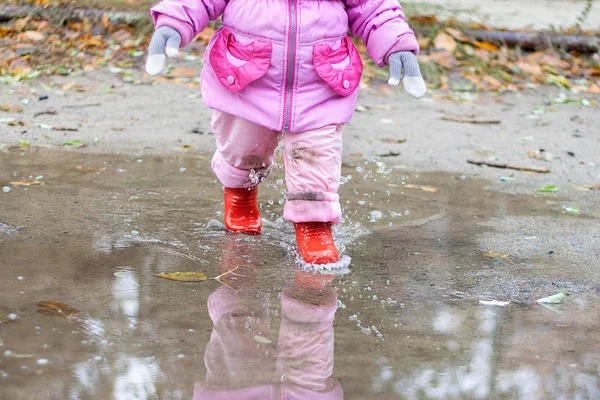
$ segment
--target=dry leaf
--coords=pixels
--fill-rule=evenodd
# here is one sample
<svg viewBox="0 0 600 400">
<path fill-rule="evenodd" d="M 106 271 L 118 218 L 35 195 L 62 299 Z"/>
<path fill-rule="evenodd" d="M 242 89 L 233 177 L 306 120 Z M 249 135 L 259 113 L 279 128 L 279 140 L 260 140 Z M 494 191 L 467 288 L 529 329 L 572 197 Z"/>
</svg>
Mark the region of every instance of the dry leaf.
<svg viewBox="0 0 600 400">
<path fill-rule="evenodd" d="M 203 282 L 209 279 L 206 274 L 193 272 L 175 272 L 173 273 L 161 273 L 154 275 L 157 277 L 170 280 L 182 282 Z"/>
<path fill-rule="evenodd" d="M 195 69 L 184 67 L 178 67 L 174 69 L 173 69 L 169 75 L 169 76 L 178 78 L 191 77 L 195 77 L 199 76 L 199 72 Z"/>
<path fill-rule="evenodd" d="M 493 258 L 509 259 L 507 258 L 511 257 L 507 254 L 495 252 L 487 252 L 483 254 L 484 257 Z"/>
<path fill-rule="evenodd" d="M 79 312 L 79 310 L 75 309 L 64 303 L 51 301 L 40 301 L 38 304 L 38 312 L 45 313 L 59 314 L 64 315 L 70 317 Z"/>
<path fill-rule="evenodd" d="M 416 189 L 421 190 L 426 192 L 435 193 L 439 192 L 439 189 L 435 187 L 430 186 L 418 185 L 412 184 L 408 184 L 403 187 L 405 187 L 409 189 Z"/>
<path fill-rule="evenodd" d="M 485 50 L 496 52 L 494 51 L 499 51 L 499 47 L 494 44 L 486 42 L 484 42 L 474 41 L 473 43 L 478 47 Z"/>
<path fill-rule="evenodd" d="M 19 106 L 20 105 L 5 104 L 1 104 L 0 107 L 0 111 L 2 111 L 12 113 L 19 113 L 23 112 L 23 107 Z"/>
<path fill-rule="evenodd" d="M 18 181 L 12 181 L 9 183 L 15 186 L 30 186 L 41 185 L 44 183 L 43 182 L 35 180 L 22 180 Z"/>
<path fill-rule="evenodd" d="M 443 49 L 449 52 L 453 52 L 457 46 L 456 40 L 451 36 L 444 32 L 442 32 L 435 37 L 433 44 L 436 49 Z"/>
</svg>

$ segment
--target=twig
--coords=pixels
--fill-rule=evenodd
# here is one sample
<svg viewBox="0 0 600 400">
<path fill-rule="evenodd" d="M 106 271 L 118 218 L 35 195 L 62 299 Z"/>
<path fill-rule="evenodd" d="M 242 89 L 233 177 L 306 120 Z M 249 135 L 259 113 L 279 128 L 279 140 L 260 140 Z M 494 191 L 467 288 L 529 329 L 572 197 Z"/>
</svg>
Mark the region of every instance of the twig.
<svg viewBox="0 0 600 400">
<path fill-rule="evenodd" d="M 519 166 L 507 164 L 492 162 L 483 161 L 467 160 L 468 163 L 481 166 L 485 165 L 490 167 L 504 169 L 509 169 L 523 171 L 541 173 L 550 173 L 551 171 L 545 168 L 533 167 Z"/>
<path fill-rule="evenodd" d="M 84 108 L 89 107 L 100 106 L 103 104 L 99 103 L 86 103 L 88 104 L 84 104 L 66 105 L 62 107 L 65 108 L 74 109 L 77 108 Z"/>
<path fill-rule="evenodd" d="M 54 109 L 47 109 L 49 110 L 42 111 L 37 113 L 33 115 L 34 118 L 42 115 L 56 115 L 57 113 L 58 112 Z"/>
<path fill-rule="evenodd" d="M 466 117 L 450 115 L 444 115 L 440 118 L 443 120 L 461 123 L 480 124 L 501 124 L 501 120 L 493 119 L 482 119 L 471 117 Z"/>
<path fill-rule="evenodd" d="M 234 272 L 238 269 L 239 269 L 239 266 L 238 266 L 234 268 L 233 269 L 226 272 L 216 277 L 210 279 L 219 281 L 221 278 Z"/>
</svg>

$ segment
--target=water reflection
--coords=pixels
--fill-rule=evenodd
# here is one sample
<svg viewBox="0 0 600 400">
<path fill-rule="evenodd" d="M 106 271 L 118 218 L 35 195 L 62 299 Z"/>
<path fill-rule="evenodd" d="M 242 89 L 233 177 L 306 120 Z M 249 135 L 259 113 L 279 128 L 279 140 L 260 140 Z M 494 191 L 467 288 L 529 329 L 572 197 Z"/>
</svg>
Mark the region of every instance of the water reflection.
<svg viewBox="0 0 600 400">
<path fill-rule="evenodd" d="M 343 391 L 339 382 L 333 378 L 334 358 L 334 318 L 337 308 L 337 295 L 333 283 L 336 275 L 326 275 L 307 272 L 297 272 L 281 293 L 279 299 L 281 314 L 277 312 L 278 308 L 270 307 L 269 293 L 257 289 L 257 267 L 245 266 L 236 271 L 235 275 L 226 277 L 224 286 L 218 288 L 208 297 L 208 311 L 214 326 L 204 356 L 206 375 L 194 388 L 194 400 L 215 399 L 267 399 L 271 398 L 304 399 L 343 399 Z M 222 260 L 221 271 L 225 272 L 245 261 L 244 256 L 253 254 L 247 242 L 231 240 Z"/>
</svg>

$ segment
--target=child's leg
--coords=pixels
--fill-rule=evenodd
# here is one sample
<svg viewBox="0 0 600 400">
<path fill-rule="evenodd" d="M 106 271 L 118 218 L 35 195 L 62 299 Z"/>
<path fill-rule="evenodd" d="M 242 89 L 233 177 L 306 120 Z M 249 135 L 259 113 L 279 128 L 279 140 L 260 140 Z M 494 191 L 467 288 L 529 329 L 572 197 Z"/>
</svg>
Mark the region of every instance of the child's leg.
<svg viewBox="0 0 600 400">
<path fill-rule="evenodd" d="M 250 188 L 256 186 L 269 175 L 271 170 L 275 151 L 280 139 L 279 133 L 248 121 L 222 112 L 214 111 L 211 126 L 217 141 L 217 148 L 212 161 L 212 167 L 219 180 L 227 188 Z"/>
<path fill-rule="evenodd" d="M 212 130 L 217 140 L 217 148 L 212 161 L 212 167 L 218 178 L 224 186 L 224 201 L 225 205 L 224 220 L 226 228 L 231 231 L 252 234 L 260 234 L 262 222 L 256 202 L 257 194 L 256 188 L 271 172 L 275 150 L 281 137 L 279 133 L 237 117 L 215 111 L 212 121 Z"/>
<path fill-rule="evenodd" d="M 336 224 L 340 222 L 341 214 L 338 191 L 340 184 L 341 173 L 342 137 L 341 126 L 328 126 L 317 130 L 300 133 L 286 133 L 284 138 L 285 154 L 284 158 L 287 188 L 287 201 L 285 205 L 284 219 L 294 222 L 328 222 Z"/>
<path fill-rule="evenodd" d="M 300 253 L 306 262 L 320 264 L 338 261 L 338 254 L 331 233 L 331 224 L 339 224 L 341 217 L 341 209 L 337 192 L 339 188 L 341 175 L 342 135 L 341 126 L 329 126 L 315 130 L 301 133 L 286 133 L 284 138 L 285 152 L 285 168 L 288 191 L 287 200 L 284 211 L 284 218 L 295 223 L 297 240 Z"/>
</svg>

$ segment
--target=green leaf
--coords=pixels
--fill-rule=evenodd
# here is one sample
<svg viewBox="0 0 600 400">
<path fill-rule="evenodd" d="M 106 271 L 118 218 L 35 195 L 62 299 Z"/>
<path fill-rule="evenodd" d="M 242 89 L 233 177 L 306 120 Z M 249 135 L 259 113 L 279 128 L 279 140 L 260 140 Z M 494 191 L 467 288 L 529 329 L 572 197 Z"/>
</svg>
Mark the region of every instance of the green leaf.
<svg viewBox="0 0 600 400">
<path fill-rule="evenodd" d="M 564 206 L 563 204 L 562 210 L 563 208 L 563 213 L 579 215 L 581 212 L 580 208 L 576 206 Z"/>
<path fill-rule="evenodd" d="M 560 192 L 561 189 L 558 187 L 554 185 L 550 185 L 540 188 L 536 189 L 536 192 L 545 193 L 549 193 Z"/>
<path fill-rule="evenodd" d="M 568 297 L 563 293 L 559 293 L 552 296 L 547 297 L 537 300 L 538 303 L 543 304 L 561 304 Z"/>
<path fill-rule="evenodd" d="M 85 147 L 85 145 L 82 141 L 78 140 L 72 140 L 67 142 L 66 141 L 63 145 L 65 146 L 74 147 Z"/>
<path fill-rule="evenodd" d="M 19 145 L 23 148 L 27 148 L 31 147 L 31 143 L 27 140 L 20 140 Z"/>
<path fill-rule="evenodd" d="M 11 353 L 7 355 L 9 356 L 8 357 L 19 359 L 29 359 L 34 357 L 34 355 L 32 354 L 25 354 Z"/>
</svg>

